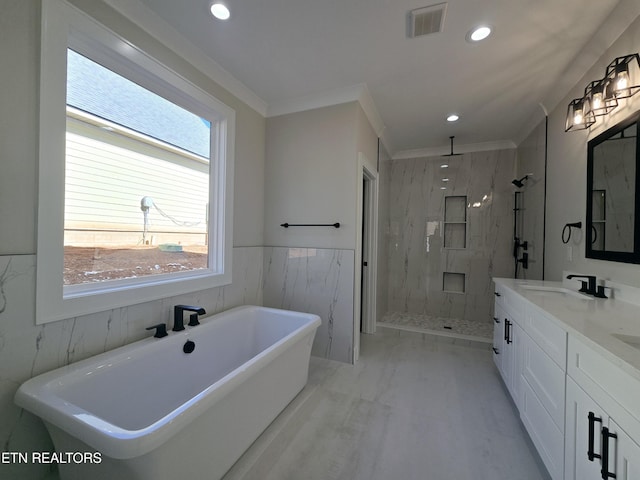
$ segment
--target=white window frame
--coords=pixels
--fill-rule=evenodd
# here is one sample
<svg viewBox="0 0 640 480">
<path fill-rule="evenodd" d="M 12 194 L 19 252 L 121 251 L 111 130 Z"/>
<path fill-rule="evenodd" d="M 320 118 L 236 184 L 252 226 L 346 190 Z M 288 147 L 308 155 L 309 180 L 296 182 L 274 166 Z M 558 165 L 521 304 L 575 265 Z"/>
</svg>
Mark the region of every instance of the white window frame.
<svg viewBox="0 0 640 480">
<path fill-rule="evenodd" d="M 235 111 L 81 11 L 62 0 L 44 0 L 42 4 L 42 21 L 40 81 L 39 183 L 36 291 L 36 325 L 229 284 L 231 284 L 233 232 L 233 177 L 235 126 Z M 190 111 L 212 121 L 211 153 L 209 194 L 210 198 L 209 227 L 209 268 L 173 274 L 162 274 L 138 278 L 69 286 L 63 286 L 64 242 L 64 210 L 67 48 L 71 48 Z M 176 191 L 189 185 L 176 185 Z"/>
</svg>

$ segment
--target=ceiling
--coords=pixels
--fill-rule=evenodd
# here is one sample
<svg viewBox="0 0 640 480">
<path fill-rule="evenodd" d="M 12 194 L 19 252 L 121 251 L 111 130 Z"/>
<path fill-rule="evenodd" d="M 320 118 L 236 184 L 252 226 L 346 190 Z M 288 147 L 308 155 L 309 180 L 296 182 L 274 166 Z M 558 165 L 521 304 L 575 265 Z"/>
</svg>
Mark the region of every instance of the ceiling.
<svg viewBox="0 0 640 480">
<path fill-rule="evenodd" d="M 227 0 L 232 15 L 228 21 L 215 20 L 208 12 L 209 0 L 141 0 L 144 4 L 252 91 L 266 103 L 268 117 L 299 98 L 328 96 L 357 85 L 365 84 L 385 128 L 382 134 L 391 153 L 449 146 L 449 135 L 456 135 L 456 145 L 506 141 L 518 144 L 533 117 L 543 119 L 541 106 L 560 78 L 620 0 L 449 0 L 442 32 L 414 39 L 408 38 L 408 11 L 433 4 L 440 0 Z M 472 27 L 484 23 L 495 27 L 490 38 L 476 44 L 469 44 L 464 37 Z M 461 118 L 455 123 L 446 122 L 446 116 L 455 111 Z"/>
</svg>

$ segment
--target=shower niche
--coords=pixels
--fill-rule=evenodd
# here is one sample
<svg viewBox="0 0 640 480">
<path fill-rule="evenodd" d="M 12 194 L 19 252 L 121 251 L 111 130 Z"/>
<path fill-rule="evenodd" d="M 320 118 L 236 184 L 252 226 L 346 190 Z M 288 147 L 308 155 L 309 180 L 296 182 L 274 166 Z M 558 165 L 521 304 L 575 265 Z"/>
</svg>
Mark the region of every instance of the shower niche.
<svg viewBox="0 0 640 480">
<path fill-rule="evenodd" d="M 444 217 L 444 248 L 451 249 L 465 249 L 467 246 L 466 238 L 467 234 L 467 196 L 445 196 Z"/>
</svg>

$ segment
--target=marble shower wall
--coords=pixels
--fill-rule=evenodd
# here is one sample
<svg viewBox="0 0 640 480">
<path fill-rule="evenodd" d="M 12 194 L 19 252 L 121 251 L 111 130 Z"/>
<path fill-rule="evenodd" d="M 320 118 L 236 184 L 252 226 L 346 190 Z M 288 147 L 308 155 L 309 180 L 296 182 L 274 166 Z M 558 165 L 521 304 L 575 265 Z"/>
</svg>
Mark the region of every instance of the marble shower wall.
<svg viewBox="0 0 640 480">
<path fill-rule="evenodd" d="M 311 355 L 349 363 L 352 363 L 353 327 L 354 306 L 353 302 L 354 250 L 279 247 L 264 247 L 264 306 L 318 314 L 323 322 L 316 332 Z"/>
<path fill-rule="evenodd" d="M 388 311 L 423 314 L 474 321 L 490 321 L 493 301 L 492 276 L 511 276 L 513 272 L 512 244 L 513 226 L 513 187 L 511 183 L 514 172 L 515 150 L 500 150 L 452 156 L 392 160 L 390 169 L 388 259 L 389 288 Z M 466 214 L 466 223 L 447 223 L 447 244 L 453 243 L 456 248 L 445 248 L 444 229 L 445 196 L 466 196 L 466 200 L 458 212 L 458 219 Z"/>
<path fill-rule="evenodd" d="M 35 255 L 0 256 L 0 413 L 0 443 L 3 451 L 17 452 L 50 451 L 52 447 L 48 434 L 39 419 L 14 405 L 13 398 L 18 386 L 28 379 L 39 374 L 121 346 L 149 336 L 144 327 L 163 321 L 170 324 L 169 318 L 173 304 L 189 303 L 203 306 L 211 314 L 243 304 L 262 304 L 263 247 L 235 247 L 233 253 L 233 284 L 227 286 L 131 306 L 42 325 L 35 325 Z M 47 474 L 50 466 L 34 464 L 0 464 L 0 478 L 41 479 Z"/>
</svg>

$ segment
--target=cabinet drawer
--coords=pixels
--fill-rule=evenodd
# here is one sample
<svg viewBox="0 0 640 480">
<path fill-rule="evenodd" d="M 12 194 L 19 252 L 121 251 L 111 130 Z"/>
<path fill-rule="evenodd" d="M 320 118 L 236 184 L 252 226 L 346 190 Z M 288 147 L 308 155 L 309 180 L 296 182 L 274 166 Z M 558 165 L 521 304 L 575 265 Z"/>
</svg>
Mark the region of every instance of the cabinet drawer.
<svg viewBox="0 0 640 480">
<path fill-rule="evenodd" d="M 603 405 L 608 405 L 607 409 L 611 415 L 617 418 L 629 417 L 625 423 L 635 438 L 639 438 L 640 424 L 640 381 L 624 371 L 606 358 L 590 348 L 570 334 L 568 345 L 568 360 L 567 373 L 599 403 Z"/>
<path fill-rule="evenodd" d="M 523 327 L 525 331 L 538 345 L 544 352 L 548 354 L 559 367 L 566 372 L 567 332 L 558 326 L 555 321 L 549 318 L 540 310 L 532 305 L 528 309 Z"/>
<path fill-rule="evenodd" d="M 496 295 L 496 305 L 499 305 L 505 312 L 508 316 L 512 317 L 512 320 L 518 323 L 521 323 L 525 316 L 526 302 L 519 294 L 514 292 L 511 290 L 498 285 L 496 285 L 495 292 L 499 295 Z"/>
<path fill-rule="evenodd" d="M 560 431 L 540 401 L 527 382 L 525 380 L 522 384 L 522 392 L 521 417 L 524 424 L 534 444 L 550 475 L 553 480 L 562 480 L 564 472 L 564 436 L 562 431 Z"/>
<path fill-rule="evenodd" d="M 565 372 L 531 339 L 528 335 L 524 335 L 524 341 L 522 342 L 523 354 L 523 366 L 522 375 L 536 395 L 559 429 L 564 432 L 565 392 Z"/>
</svg>

